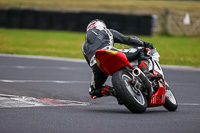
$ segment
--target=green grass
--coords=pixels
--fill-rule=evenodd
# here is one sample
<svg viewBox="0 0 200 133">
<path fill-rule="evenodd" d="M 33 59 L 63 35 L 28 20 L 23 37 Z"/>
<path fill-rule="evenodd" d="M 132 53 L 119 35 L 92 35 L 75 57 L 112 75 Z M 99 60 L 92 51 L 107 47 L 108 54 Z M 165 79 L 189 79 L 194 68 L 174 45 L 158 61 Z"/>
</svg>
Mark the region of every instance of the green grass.
<svg viewBox="0 0 200 133">
<path fill-rule="evenodd" d="M 32 30 L 0 29 L 0 53 L 13 54 L 34 55 L 53 56 L 57 57 L 78 58 L 84 58 L 81 51 L 82 45 L 85 39 L 85 33 L 57 31 L 50 31 Z M 163 35 L 155 35 L 151 37 L 141 36 L 138 37 L 144 41 L 152 42 L 159 52 L 161 56 L 160 61 L 161 64 L 173 65 L 177 65 L 192 66 L 200 67 L 200 38 L 196 37 L 175 37 Z"/>
<path fill-rule="evenodd" d="M 128 12 L 133 12 L 139 10 L 162 11 L 160 10 L 166 9 L 170 9 L 188 11 L 199 11 L 200 7 L 199 1 L 185 1 L 165 0 L 161 0 L 163 1 L 157 0 L 108 0 L 80 0 L 0 0 L 0 6 L 3 7 L 27 8 L 44 9 L 48 9 L 53 10 L 51 9 L 58 10 L 78 10 L 107 11 Z"/>
<path fill-rule="evenodd" d="M 192 66 L 196 66 L 199 67 L 200 65 L 200 58 L 199 60 L 200 54 L 200 38 L 196 37 L 183 37 L 177 36 L 176 37 L 157 35 L 159 36 L 149 37 L 142 37 L 142 39 L 147 40 L 153 43 L 154 45 L 158 50 L 161 56 L 160 58 L 160 62 L 161 64 L 176 65 Z"/>
<path fill-rule="evenodd" d="M 0 53 L 16 54 L 35 55 L 54 56 L 61 57 L 78 58 L 82 58 L 81 47 L 82 44 L 84 40 L 84 34 L 82 33 L 69 32 L 53 31 L 49 31 L 29 30 L 18 30 L 4 29 L 0 29 Z"/>
</svg>

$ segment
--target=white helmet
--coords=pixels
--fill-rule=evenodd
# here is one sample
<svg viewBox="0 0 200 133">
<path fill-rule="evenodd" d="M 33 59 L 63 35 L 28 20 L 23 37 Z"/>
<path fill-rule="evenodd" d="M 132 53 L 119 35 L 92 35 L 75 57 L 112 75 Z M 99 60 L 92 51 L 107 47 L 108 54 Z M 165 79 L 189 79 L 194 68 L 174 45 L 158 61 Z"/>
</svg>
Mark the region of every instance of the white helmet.
<svg viewBox="0 0 200 133">
<path fill-rule="evenodd" d="M 92 21 L 88 24 L 86 31 L 90 30 L 91 29 L 95 28 L 100 30 L 107 29 L 107 28 L 104 22 L 103 21 L 103 20 L 96 19 Z"/>
</svg>

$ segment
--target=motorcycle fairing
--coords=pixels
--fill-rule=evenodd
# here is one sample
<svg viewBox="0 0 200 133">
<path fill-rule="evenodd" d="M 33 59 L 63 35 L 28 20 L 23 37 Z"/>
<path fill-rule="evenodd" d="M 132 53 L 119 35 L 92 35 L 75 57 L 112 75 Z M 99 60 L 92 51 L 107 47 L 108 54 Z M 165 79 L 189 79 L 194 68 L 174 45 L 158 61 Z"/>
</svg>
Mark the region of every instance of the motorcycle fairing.
<svg viewBox="0 0 200 133">
<path fill-rule="evenodd" d="M 165 101 L 165 91 L 166 85 L 165 87 L 165 82 L 164 78 L 158 81 L 159 87 L 156 93 L 152 95 L 151 99 L 148 101 L 147 106 L 147 107 L 151 107 L 164 105 Z M 158 74 L 159 74 L 159 72 L 155 70 L 153 70 L 153 73 Z"/>
<path fill-rule="evenodd" d="M 101 49 L 95 52 L 95 56 L 97 63 L 97 64 L 102 71 L 109 75 L 113 75 L 114 73 L 120 69 L 125 66 L 129 66 L 130 68 L 134 69 L 129 62 L 127 58 L 124 53 L 122 53 L 117 51 Z"/>
<path fill-rule="evenodd" d="M 150 70 L 155 70 L 164 77 L 164 75 L 161 67 L 159 63 L 159 60 L 160 56 L 156 49 L 151 49 L 151 59 L 149 60 L 150 64 L 149 70 L 152 71 Z"/>
<path fill-rule="evenodd" d="M 151 107 L 164 105 L 165 101 L 165 86 L 159 81 L 158 80 L 159 86 L 159 87 L 158 91 L 154 94 L 152 96 L 150 100 L 148 101 L 147 106 L 147 107 Z"/>
</svg>

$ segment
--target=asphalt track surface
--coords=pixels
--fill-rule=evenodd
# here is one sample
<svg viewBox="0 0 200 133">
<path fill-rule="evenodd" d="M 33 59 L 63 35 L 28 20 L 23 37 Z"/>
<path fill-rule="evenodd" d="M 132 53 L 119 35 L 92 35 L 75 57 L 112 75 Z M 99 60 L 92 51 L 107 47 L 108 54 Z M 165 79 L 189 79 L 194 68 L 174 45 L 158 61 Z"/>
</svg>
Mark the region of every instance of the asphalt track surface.
<svg viewBox="0 0 200 133">
<path fill-rule="evenodd" d="M 154 132 L 169 133 L 199 133 L 200 127 L 200 68 L 176 67 L 164 66 L 163 70 L 164 70 L 165 77 L 172 89 L 176 97 L 179 104 L 177 111 L 173 112 L 167 111 L 164 107 L 148 108 L 144 114 L 132 114 L 123 106 L 118 105 L 116 99 L 112 97 L 107 97 L 94 100 L 89 97 L 88 92 L 88 88 L 91 75 L 91 71 L 85 62 L 81 60 L 49 59 L 30 58 L 22 57 L 16 57 L 5 55 L 0 55 L 0 94 L 5 94 L 38 98 L 48 98 L 55 99 L 72 100 L 89 103 L 89 105 L 82 106 L 61 106 L 11 107 L 0 107 L 0 133 L 80 133 L 78 132 L 85 133 L 87 132 L 92 133 L 110 132 L 109 133 L 123 133 L 127 132 L 136 133 Z M 106 84 L 110 84 L 110 80 L 109 78 Z"/>
</svg>

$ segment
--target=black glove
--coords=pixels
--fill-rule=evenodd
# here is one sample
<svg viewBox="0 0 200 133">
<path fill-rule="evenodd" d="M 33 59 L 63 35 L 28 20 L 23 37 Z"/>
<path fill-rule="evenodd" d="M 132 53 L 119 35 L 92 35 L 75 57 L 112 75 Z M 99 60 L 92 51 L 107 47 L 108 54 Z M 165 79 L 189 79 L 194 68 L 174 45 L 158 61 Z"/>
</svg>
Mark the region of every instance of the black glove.
<svg viewBox="0 0 200 133">
<path fill-rule="evenodd" d="M 145 48 L 154 49 L 153 44 L 149 42 L 143 42 L 145 47 Z"/>
</svg>

